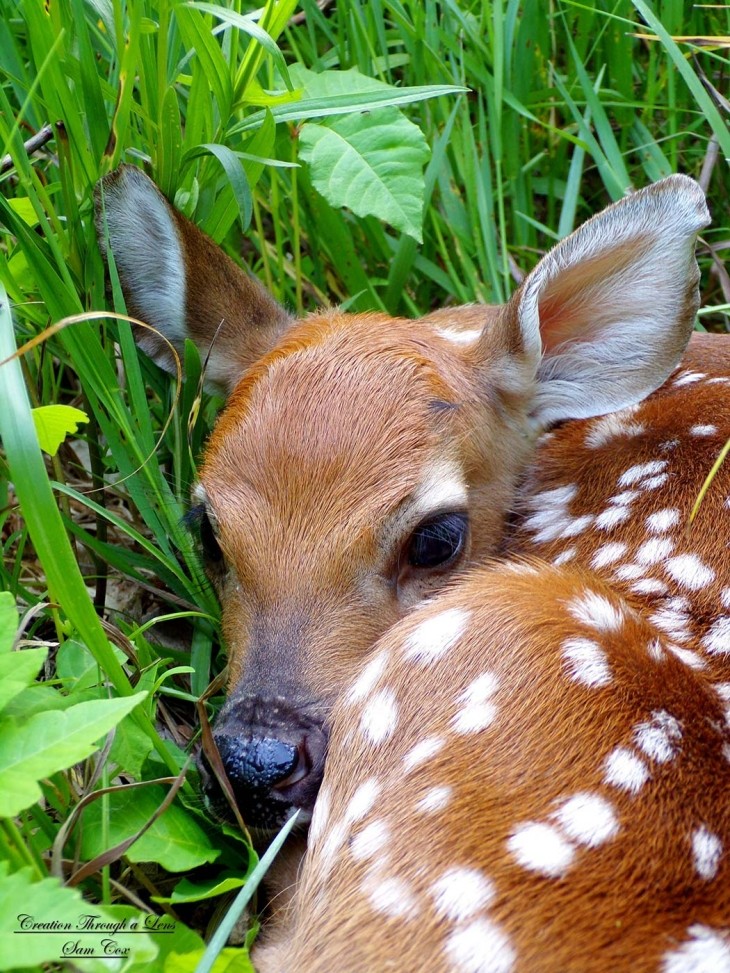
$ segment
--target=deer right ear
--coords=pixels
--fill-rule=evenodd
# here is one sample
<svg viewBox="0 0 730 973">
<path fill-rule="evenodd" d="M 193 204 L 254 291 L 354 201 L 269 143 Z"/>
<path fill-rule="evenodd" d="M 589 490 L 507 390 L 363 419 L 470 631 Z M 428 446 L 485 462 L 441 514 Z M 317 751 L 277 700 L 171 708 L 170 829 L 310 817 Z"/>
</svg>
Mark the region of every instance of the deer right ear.
<svg viewBox="0 0 730 973">
<path fill-rule="evenodd" d="M 288 314 L 257 281 L 245 273 L 213 241 L 172 207 L 153 182 L 138 168 L 124 164 L 103 179 L 95 188 L 96 230 L 104 257 L 111 248 L 129 313 L 152 326 L 159 333 L 136 327 L 136 338 L 142 349 L 167 371 L 174 371 L 174 357 L 164 337 L 182 354 L 185 337 L 197 344 L 203 361 L 207 359 L 206 382 L 228 394 L 245 370 L 273 347 L 291 322 Z"/>
</svg>

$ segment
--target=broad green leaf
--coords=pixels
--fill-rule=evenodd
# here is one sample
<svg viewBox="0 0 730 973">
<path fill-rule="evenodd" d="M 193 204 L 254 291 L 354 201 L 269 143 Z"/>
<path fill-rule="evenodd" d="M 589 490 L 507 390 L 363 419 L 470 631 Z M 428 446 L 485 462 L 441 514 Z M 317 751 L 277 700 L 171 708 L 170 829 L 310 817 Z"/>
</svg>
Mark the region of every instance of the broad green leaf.
<svg viewBox="0 0 730 973">
<path fill-rule="evenodd" d="M 312 185 L 333 206 L 345 206 L 359 216 L 374 216 L 392 225 L 420 242 L 422 238 L 422 216 L 425 185 L 423 167 L 429 155 L 429 150 L 422 132 L 395 109 L 390 108 L 369 114 L 345 116 L 332 122 L 327 126 L 311 123 L 304 125 L 300 134 L 300 157 L 310 164 Z"/>
<path fill-rule="evenodd" d="M 193 815 L 174 802 L 125 853 L 129 860 L 135 862 L 157 862 L 169 871 L 184 871 L 215 860 L 221 852 L 212 845 L 206 832 Z M 102 808 L 100 801 L 92 803 L 84 812 L 84 824 L 81 853 L 84 858 L 91 859 L 111 847 L 124 841 L 140 830 L 154 814 L 165 797 L 166 790 L 158 785 L 142 789 L 123 790 L 109 795 L 108 845 L 103 845 Z"/>
<path fill-rule="evenodd" d="M 216 897 L 242 887 L 245 883 L 247 876 L 226 872 L 221 875 L 208 879 L 204 879 L 197 881 L 192 881 L 188 878 L 183 878 L 176 886 L 169 898 L 156 898 L 155 901 L 162 901 L 175 904 L 195 902 Z"/>
<path fill-rule="evenodd" d="M 28 648 L 9 653 L 0 655 L 0 710 L 4 708 L 8 702 L 16 697 L 34 681 L 40 670 L 46 658 L 48 649 L 44 648 Z"/>
<path fill-rule="evenodd" d="M 12 817 L 39 799 L 41 793 L 38 781 L 83 760 L 93 752 L 97 742 L 145 697 L 147 693 L 138 693 L 128 697 L 79 703 L 65 711 L 56 712 L 51 726 L 45 713 L 39 713 L 26 721 L 13 718 L 0 718 L 0 816 Z"/>
<path fill-rule="evenodd" d="M 80 425 L 89 421 L 87 414 L 83 411 L 70 406 L 55 404 L 56 405 L 40 406 L 33 409 L 32 414 L 40 447 L 51 456 L 55 455 L 60 445 L 68 435 L 75 433 Z"/>
<path fill-rule="evenodd" d="M 167 937 L 136 932 L 125 934 L 124 929 L 131 930 L 134 923 L 144 922 L 139 911 L 127 906 L 89 906 L 79 890 L 65 887 L 57 878 L 35 880 L 29 867 L 9 874 L 7 862 L 0 862 L 0 969 L 38 969 L 44 964 L 60 960 L 64 954 L 70 959 L 69 945 L 80 940 L 85 947 L 93 947 L 93 952 L 103 955 L 103 941 L 113 938 L 135 961 L 149 965 L 158 955 L 158 943 Z M 120 969 L 118 963 L 110 962 L 110 958 L 93 958 L 83 957 L 83 969 L 92 973 L 109 973 L 109 969 Z M 93 915 L 96 922 L 122 924 L 112 938 L 106 930 L 97 936 L 87 931 L 80 934 L 89 915 Z M 31 921 L 54 922 L 69 935 L 28 932 Z"/>
</svg>

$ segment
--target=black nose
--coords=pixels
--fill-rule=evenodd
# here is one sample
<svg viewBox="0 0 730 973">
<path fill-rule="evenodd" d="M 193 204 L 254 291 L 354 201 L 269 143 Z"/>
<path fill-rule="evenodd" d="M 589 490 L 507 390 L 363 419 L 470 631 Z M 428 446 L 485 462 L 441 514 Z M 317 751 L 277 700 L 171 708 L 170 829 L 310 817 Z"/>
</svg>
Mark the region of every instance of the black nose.
<svg viewBox="0 0 730 973">
<path fill-rule="evenodd" d="M 236 793 L 256 792 L 269 790 L 292 775 L 299 760 L 299 751 L 296 746 L 268 737 L 243 740 L 230 737 L 223 737 L 216 740 L 228 778 Z"/>
<path fill-rule="evenodd" d="M 214 733 L 215 742 L 238 806 L 248 826 L 258 829 L 276 829 L 284 823 L 293 807 L 297 807 L 305 816 L 304 823 L 313 807 L 322 777 L 326 746 L 326 736 L 323 730 L 312 726 L 291 734 L 288 741 L 269 736 L 253 736 L 250 731 L 242 734 L 236 726 L 227 726 Z"/>
</svg>

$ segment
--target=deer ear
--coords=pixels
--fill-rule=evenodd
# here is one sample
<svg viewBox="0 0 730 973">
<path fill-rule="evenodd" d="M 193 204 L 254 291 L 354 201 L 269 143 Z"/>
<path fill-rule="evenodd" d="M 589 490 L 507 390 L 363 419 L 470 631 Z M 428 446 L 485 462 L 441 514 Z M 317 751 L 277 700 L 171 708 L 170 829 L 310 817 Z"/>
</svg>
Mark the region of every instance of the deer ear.
<svg viewBox="0 0 730 973">
<path fill-rule="evenodd" d="M 674 175 L 624 198 L 593 217 L 548 253 L 528 276 L 504 311 L 507 346 L 532 368 L 537 381 L 532 414 L 541 427 L 564 419 L 585 418 L 606 413 L 638 402 L 661 385 L 679 362 L 689 339 L 699 301 L 699 273 L 694 254 L 696 233 L 710 222 L 704 195 L 697 183 L 684 175 Z"/>
<path fill-rule="evenodd" d="M 174 372 L 174 357 L 164 337 L 181 353 L 185 338 L 191 338 L 199 348 L 203 361 L 207 359 L 206 382 L 227 393 L 231 391 L 246 368 L 270 350 L 291 321 L 287 313 L 258 282 L 236 265 L 213 241 L 171 206 L 153 182 L 138 168 L 124 164 L 97 184 L 95 195 L 97 234 L 104 257 L 110 247 L 130 314 L 154 327 L 159 333 L 136 327 L 136 341 L 161 367 Z"/>
</svg>

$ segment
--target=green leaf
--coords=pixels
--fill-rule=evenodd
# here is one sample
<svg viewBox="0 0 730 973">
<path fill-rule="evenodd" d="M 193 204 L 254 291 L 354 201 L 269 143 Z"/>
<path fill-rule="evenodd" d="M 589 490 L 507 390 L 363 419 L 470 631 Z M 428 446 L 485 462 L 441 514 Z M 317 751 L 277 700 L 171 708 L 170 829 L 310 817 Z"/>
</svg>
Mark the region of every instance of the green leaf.
<svg viewBox="0 0 730 973">
<path fill-rule="evenodd" d="M 30 867 L 8 875 L 8 864 L 0 861 L 0 969 L 40 969 L 42 964 L 61 960 L 63 947 L 68 942 L 83 941 L 83 945 L 93 947 L 94 953 L 103 953 L 102 941 L 114 938 L 127 952 L 133 961 L 148 964 L 158 956 L 158 943 L 168 937 L 139 933 L 125 935 L 122 927 L 113 938 L 108 933 L 74 935 L 75 931 L 83 928 L 84 917 L 93 914 L 98 922 L 124 923 L 127 928 L 140 919 L 139 911 L 127 906 L 90 906 L 84 900 L 79 890 L 64 887 L 58 879 L 50 878 L 34 881 Z M 68 936 L 44 933 L 19 934 L 22 915 L 40 922 L 56 922 L 63 930 L 68 923 Z M 83 958 L 84 971 L 107 971 L 121 968 L 116 960 Z"/>
<path fill-rule="evenodd" d="M 0 592 L 0 653 L 9 652 L 12 648 L 18 623 L 18 614 L 15 605 L 15 600 L 10 592 Z"/>
<path fill-rule="evenodd" d="M 129 860 L 135 862 L 157 862 L 169 871 L 180 872 L 214 861 L 221 851 L 213 846 L 206 832 L 193 815 L 174 802 L 125 853 Z M 102 806 L 100 801 L 93 802 L 84 812 L 84 827 L 81 853 L 84 858 L 90 859 L 129 838 L 143 827 L 165 798 L 166 790 L 158 785 L 141 789 L 121 790 L 108 796 L 108 841 L 104 844 L 102 822 Z"/>
<path fill-rule="evenodd" d="M 87 414 L 83 411 L 70 406 L 57 404 L 37 407 L 32 410 L 32 415 L 40 447 L 47 453 L 52 456 L 56 454 L 60 445 L 68 435 L 75 433 L 80 425 L 89 421 Z"/>
<path fill-rule="evenodd" d="M 229 872 L 225 872 L 219 876 L 194 882 L 187 878 L 183 878 L 177 885 L 169 898 L 156 897 L 155 900 L 175 904 L 196 902 L 226 894 L 231 891 L 242 887 L 245 883 L 246 877 L 242 875 Z"/>
<path fill-rule="evenodd" d="M 425 186 L 423 167 L 429 155 L 429 150 L 422 132 L 395 109 L 390 108 L 366 115 L 349 115 L 325 125 L 309 123 L 303 126 L 300 135 L 300 157 L 310 164 L 312 185 L 332 206 L 345 206 L 359 216 L 375 216 L 421 242 L 423 205 Z"/>
<path fill-rule="evenodd" d="M 26 721 L 10 718 L 0 719 L 0 816 L 12 817 L 39 799 L 42 794 L 37 781 L 83 760 L 93 752 L 97 742 L 145 697 L 147 693 L 139 693 L 132 696 L 80 703 L 55 715 L 51 729 L 47 716 L 40 713 Z"/>
</svg>

